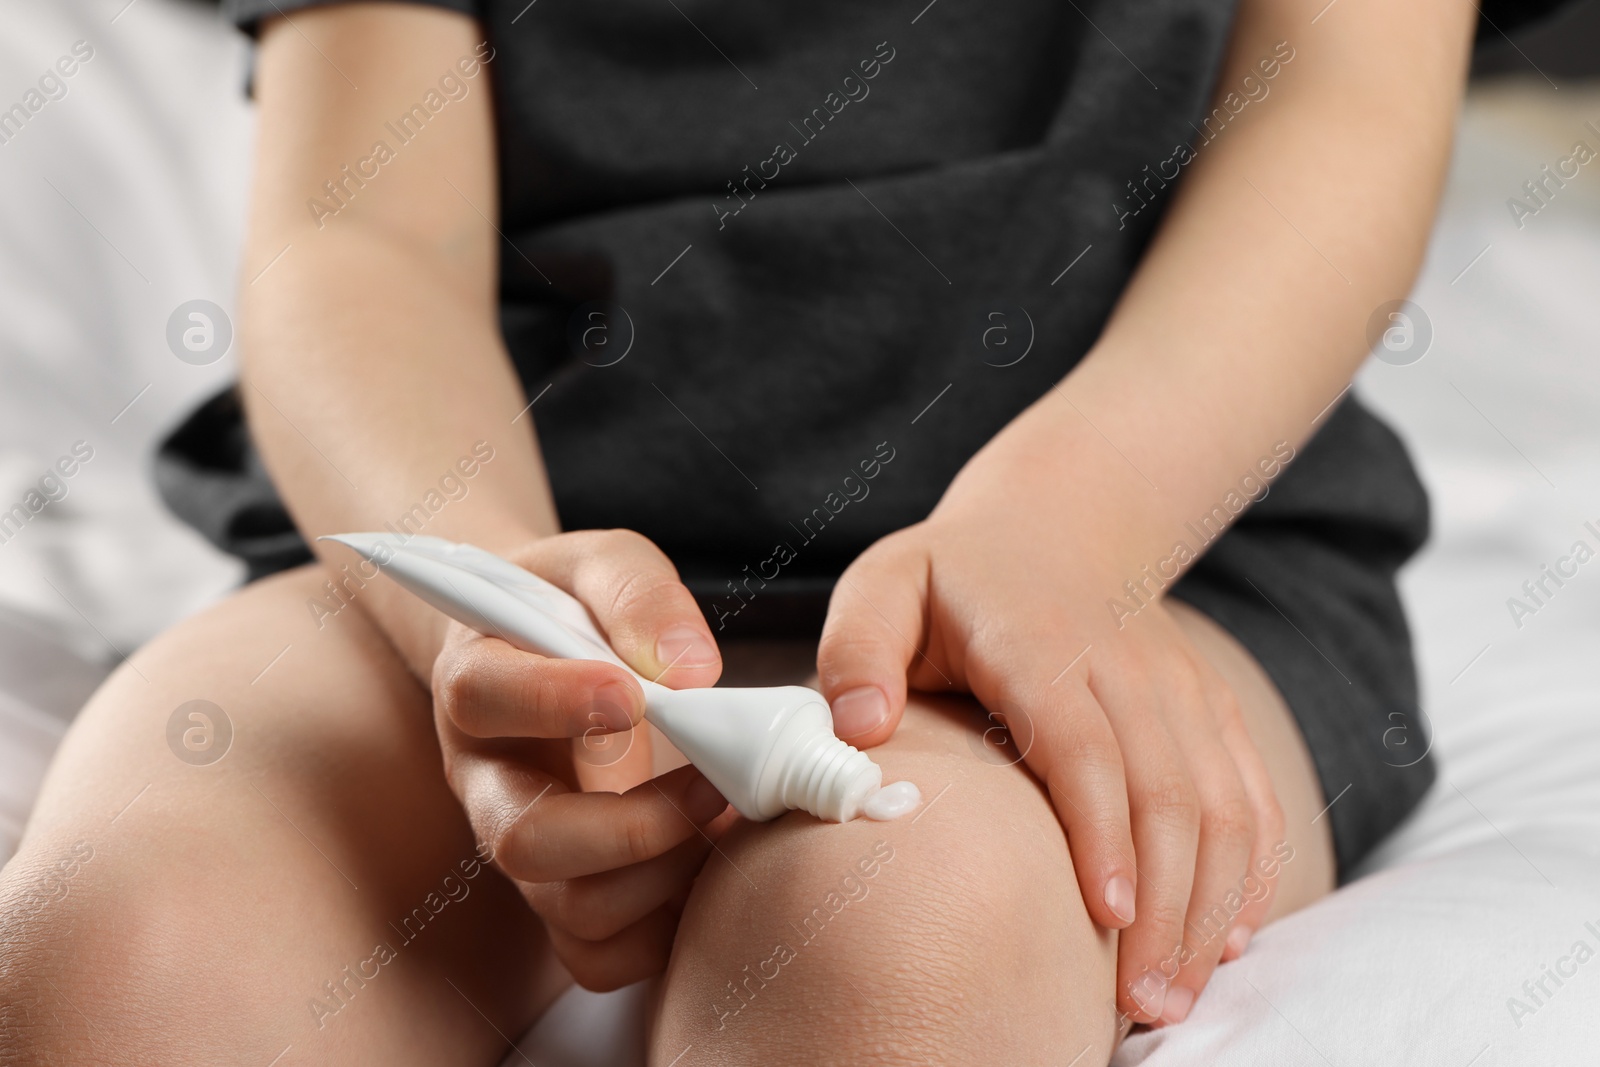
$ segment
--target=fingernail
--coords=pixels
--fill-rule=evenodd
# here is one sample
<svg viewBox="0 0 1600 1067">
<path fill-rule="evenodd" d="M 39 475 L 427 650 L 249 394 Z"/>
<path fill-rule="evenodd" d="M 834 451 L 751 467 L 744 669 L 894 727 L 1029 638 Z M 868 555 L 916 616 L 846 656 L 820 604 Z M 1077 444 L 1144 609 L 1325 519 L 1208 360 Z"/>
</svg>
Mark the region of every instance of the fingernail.
<svg viewBox="0 0 1600 1067">
<path fill-rule="evenodd" d="M 685 797 L 686 812 L 690 819 L 697 824 L 710 821 L 720 815 L 727 807 L 728 802 L 716 787 L 706 779 L 700 777 L 688 787 Z"/>
<path fill-rule="evenodd" d="M 1143 995 L 1130 989 L 1130 994 L 1142 1014 L 1147 1014 L 1153 1018 L 1160 1019 L 1164 1006 L 1164 1002 L 1168 993 L 1169 981 L 1163 977 L 1150 974 L 1147 969 L 1146 973 L 1152 979 L 1155 987 L 1153 990 L 1146 988 Z"/>
<path fill-rule="evenodd" d="M 1167 1024 L 1181 1023 L 1189 1014 L 1195 998 L 1194 992 L 1184 987 L 1175 986 L 1168 989 L 1160 1017 Z"/>
<path fill-rule="evenodd" d="M 1242 925 L 1236 925 L 1228 933 L 1225 944 L 1228 950 L 1236 957 L 1241 956 L 1248 945 L 1253 935 L 1253 931 L 1250 927 Z"/>
<path fill-rule="evenodd" d="M 665 667 L 681 667 L 685 668 L 711 666 L 720 661 L 715 646 L 703 632 L 689 625 L 679 625 L 669 628 L 660 635 L 656 644 L 656 658 Z"/>
<path fill-rule="evenodd" d="M 1118 875 L 1107 881 L 1104 891 L 1104 900 L 1107 907 L 1123 922 L 1130 924 L 1135 920 L 1135 893 L 1131 882 L 1124 876 Z"/>
<path fill-rule="evenodd" d="M 882 690 L 874 686 L 861 686 L 847 691 L 833 699 L 831 707 L 836 734 L 842 739 L 846 740 L 867 734 L 877 729 L 887 720 L 889 712 L 887 700 Z"/>
<path fill-rule="evenodd" d="M 633 693 L 627 686 L 616 683 L 606 683 L 596 689 L 593 697 L 594 713 L 603 727 L 612 731 L 626 731 L 632 729 L 634 724 L 629 711 L 636 705 L 636 699 Z"/>
</svg>

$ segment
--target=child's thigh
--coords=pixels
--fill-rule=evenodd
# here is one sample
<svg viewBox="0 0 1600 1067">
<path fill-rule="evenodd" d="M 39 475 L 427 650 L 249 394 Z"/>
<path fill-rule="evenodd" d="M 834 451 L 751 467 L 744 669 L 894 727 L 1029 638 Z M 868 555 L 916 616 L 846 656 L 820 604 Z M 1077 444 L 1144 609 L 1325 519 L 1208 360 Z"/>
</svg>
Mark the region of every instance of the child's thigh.
<svg viewBox="0 0 1600 1067">
<path fill-rule="evenodd" d="M 472 832 L 444 780 L 427 695 L 355 606 L 318 625 L 307 603 L 322 598 L 320 571 L 308 568 L 257 584 L 155 640 L 115 673 L 84 710 L 57 757 L 21 850 L 0 877 L 0 1047 L 5 1062 L 244 1063 L 294 1062 L 487 1063 L 527 1023 L 561 984 L 537 922 L 509 883 L 476 859 Z"/>
<path fill-rule="evenodd" d="M 711 855 L 683 915 L 654 1036 L 652 1061 L 665 1066 L 692 1044 L 684 1063 L 1065 1063 L 1087 1048 L 1083 1063 L 1106 1063 L 1114 1042 L 1115 937 L 1095 927 L 1082 903 L 1065 837 L 1042 787 L 1006 753 L 983 742 L 986 723 L 973 702 L 915 696 L 893 739 L 872 752 L 890 780 L 911 779 L 925 795 L 921 812 L 894 822 L 827 825 L 793 813 L 764 825 L 738 824 Z"/>
</svg>

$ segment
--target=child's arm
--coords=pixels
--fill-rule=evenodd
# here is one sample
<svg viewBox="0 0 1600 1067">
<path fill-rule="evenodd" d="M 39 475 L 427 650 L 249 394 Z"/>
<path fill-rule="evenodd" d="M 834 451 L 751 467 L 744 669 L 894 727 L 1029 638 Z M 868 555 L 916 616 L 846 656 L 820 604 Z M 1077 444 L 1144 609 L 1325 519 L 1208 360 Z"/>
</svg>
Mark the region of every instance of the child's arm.
<svg viewBox="0 0 1600 1067">
<path fill-rule="evenodd" d="M 1158 235 L 1099 341 L 1063 383 L 1016 419 L 965 466 L 928 520 L 879 542 L 848 571 L 835 594 L 818 663 L 842 733 L 875 744 L 894 732 L 908 686 L 968 688 L 988 707 L 1032 720 L 1029 764 L 1047 784 L 1070 841 L 1084 899 L 1099 923 L 1121 929 L 1119 990 L 1183 939 L 1183 921 L 1220 900 L 1282 823 L 1270 784 L 1230 699 L 1157 604 L 1118 629 L 1106 607 L 1146 565 L 1169 556 L 1186 520 L 1205 513 L 1281 441 L 1300 444 L 1367 355 L 1366 321 L 1380 303 L 1406 295 L 1420 262 L 1444 174 L 1477 9 L 1468 1 L 1244 0 L 1217 90 L 1219 102 L 1285 42 L 1294 51 L 1264 99 L 1253 103 L 1191 162 Z M 1197 992 L 1217 960 L 1218 946 L 1175 980 Z M 1124 994 L 1120 1006 L 1144 1022 L 1154 1014 Z M 1264 901 L 1241 912 L 1241 924 L 1260 924 Z"/>
<path fill-rule="evenodd" d="M 1367 321 L 1380 304 L 1408 295 L 1425 249 L 1447 165 L 1455 116 L 1462 92 L 1477 7 L 1466 0 L 1432 0 L 1399 6 L 1372 0 L 1339 0 L 1310 24 L 1325 0 L 1244 0 L 1216 94 L 1243 93 L 1243 80 L 1284 41 L 1295 51 L 1263 100 L 1249 105 L 1190 165 L 1157 237 L 1095 348 L 1056 393 L 1046 397 L 994 443 L 1013 458 L 1035 447 L 1045 448 L 1085 502 L 1115 499 L 1121 504 L 1106 520 L 1126 523 L 1123 560 L 1136 568 L 1167 549 L 1184 520 L 1205 512 L 1279 440 L 1299 444 L 1312 434 L 1312 421 L 1342 392 L 1368 353 Z M 1104 485 L 1085 484 L 1083 455 L 1095 454 Z"/>
<path fill-rule="evenodd" d="M 487 48 L 476 22 L 452 12 L 408 4 L 352 4 L 297 12 L 266 25 L 258 59 L 259 143 L 250 233 L 241 282 L 242 391 L 261 452 L 302 533 L 381 529 L 423 509 L 424 532 L 500 551 L 574 593 L 590 607 L 617 649 L 636 669 L 671 686 L 710 685 L 721 671 L 717 651 L 703 618 L 666 557 L 645 539 L 619 530 L 560 534 L 529 411 L 497 329 L 498 260 L 510 254 L 493 222 L 498 216 Z M 542 660 L 466 630 L 381 578 L 357 590 L 354 601 L 391 637 L 425 685 L 431 678 L 446 773 L 478 836 L 547 924 L 562 962 L 591 988 L 625 984 L 661 970 L 677 923 L 671 901 L 685 894 L 709 845 L 700 828 L 727 806 L 697 771 L 686 767 L 648 782 L 649 752 L 643 739 L 620 763 L 574 740 L 640 722 L 644 695 L 626 672 L 599 662 Z M 395 128 L 416 103 L 435 110 L 405 142 Z M 335 567 L 355 557 L 340 546 L 317 545 Z M 621 734 L 621 749 L 644 732 Z"/>
<path fill-rule="evenodd" d="M 489 54 L 476 23 L 452 12 L 423 6 L 354 4 L 297 12 L 264 25 L 254 78 L 260 124 L 249 233 L 240 278 L 240 389 L 255 440 L 298 527 L 307 537 L 395 524 L 423 503 L 427 532 L 503 551 L 559 529 L 529 417 L 511 422 L 526 401 L 498 335 L 495 308 L 501 239 L 490 220 L 497 218 Z M 424 678 L 443 636 L 445 620 L 380 582 L 371 582 L 354 598 L 395 641 Z M 431 90 L 447 104 L 404 143 L 394 125 Z M 336 565 L 351 560 L 344 549 L 311 542 Z M 466 496 L 448 498 L 439 482 L 453 475 Z M 460 97 L 450 100 L 438 83 L 448 72 Z M 424 501 L 430 491 L 448 502 L 434 514 Z"/>
</svg>

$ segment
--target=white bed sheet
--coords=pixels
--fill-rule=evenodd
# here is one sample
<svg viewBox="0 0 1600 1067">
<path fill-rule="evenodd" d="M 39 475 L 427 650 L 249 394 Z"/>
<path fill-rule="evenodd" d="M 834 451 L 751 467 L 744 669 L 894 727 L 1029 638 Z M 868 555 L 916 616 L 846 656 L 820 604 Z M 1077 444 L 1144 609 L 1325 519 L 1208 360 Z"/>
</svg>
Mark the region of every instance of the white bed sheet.
<svg viewBox="0 0 1600 1067">
<path fill-rule="evenodd" d="M 1569 86 L 1560 95 L 1531 87 L 1477 93 L 1465 117 L 1445 213 L 1415 296 L 1437 330 L 1431 352 L 1414 366 L 1369 365 L 1357 386 L 1407 437 L 1434 497 L 1436 537 L 1402 583 L 1415 625 L 1441 781 L 1420 810 L 1368 863 L 1371 875 L 1259 934 L 1244 960 L 1220 968 L 1187 1024 L 1127 1041 L 1117 1065 L 1422 1063 L 1460 1067 L 1590 1060 L 1600 1040 L 1600 962 L 1587 961 L 1538 1005 L 1522 990 L 1582 941 L 1600 948 L 1600 560 L 1585 566 L 1518 630 L 1505 602 L 1581 537 L 1600 550 L 1600 464 L 1600 368 L 1593 359 L 1593 294 L 1600 286 L 1600 183 L 1586 173 L 1519 231 L 1505 200 L 1582 136 L 1584 119 L 1600 112 L 1600 93 Z M 159 509 L 145 471 L 153 441 L 190 403 L 228 378 L 230 360 L 202 369 L 178 363 L 164 347 L 164 319 L 177 303 L 200 295 L 230 308 L 251 116 L 238 99 L 245 51 L 204 9 L 175 0 L 114 1 L 26 0 L 5 11 L 0 50 L 0 98 L 14 96 L 76 39 L 92 39 L 98 55 L 0 156 L 0 275 L 8 312 L 0 321 L 0 499 L 8 503 L 77 438 L 95 441 L 97 454 L 68 497 L 0 551 L 0 645 L 19 654 L 0 658 L 0 856 L 7 855 L 72 704 L 120 653 L 228 588 L 239 573 Z M 640 989 L 604 996 L 571 992 L 505 1062 L 618 1067 L 642 1061 Z M 17 627 L 57 655 L 49 671 L 39 647 L 18 644 Z M 1513 1019 L 1512 996 L 1534 1009 Z"/>
<path fill-rule="evenodd" d="M 148 472 L 155 441 L 202 396 L 222 387 L 233 374 L 231 355 L 203 368 L 178 361 L 165 344 L 166 319 L 181 302 L 204 297 L 231 308 L 252 118 L 240 94 L 246 50 L 241 39 L 218 24 L 215 8 L 171 0 L 17 0 L 0 11 L 0 108 L 10 108 L 78 41 L 93 52 L 65 82 L 66 96 L 47 102 L 0 149 L 0 513 L 25 500 L 44 472 L 81 442 L 93 455 L 65 484 L 68 492 L 0 544 L 0 856 L 10 856 L 42 773 L 42 764 L 93 682 L 147 637 L 235 585 L 242 570 L 162 509 Z"/>
</svg>

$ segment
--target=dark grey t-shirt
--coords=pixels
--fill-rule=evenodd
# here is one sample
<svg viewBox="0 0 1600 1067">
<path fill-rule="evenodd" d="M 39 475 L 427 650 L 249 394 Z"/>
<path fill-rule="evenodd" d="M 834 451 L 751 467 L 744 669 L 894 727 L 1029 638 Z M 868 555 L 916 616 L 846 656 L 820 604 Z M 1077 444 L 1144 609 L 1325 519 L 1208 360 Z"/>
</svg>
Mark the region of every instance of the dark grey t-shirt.
<svg viewBox="0 0 1600 1067">
<path fill-rule="evenodd" d="M 1223 108 L 1208 111 L 1232 16 L 1232 0 L 831 2 L 745 4 L 722 0 L 432 0 L 481 20 L 495 95 L 502 211 L 502 328 L 528 394 L 564 526 L 635 528 L 658 542 L 706 596 L 757 575 L 767 592 L 826 584 L 871 541 L 923 518 L 965 460 L 1072 367 L 1094 341 L 1189 161 L 1226 136 L 1237 113 L 1269 105 L 1275 84 L 1296 77 L 1297 40 L 1266 50 Z M 416 117 L 372 131 L 399 159 L 428 123 L 449 123 L 452 84 L 418 83 Z M 1321 491 L 1350 523 L 1393 528 L 1416 522 L 1414 504 L 1375 508 L 1331 483 Z M 1353 482 L 1406 468 L 1396 447 L 1369 452 L 1352 436 L 1338 443 Z M 321 0 L 233 0 L 230 13 L 244 26 Z M 302 551 L 280 528 L 276 542 L 227 539 L 260 561 Z M 352 145 L 351 166 L 382 174 L 367 145 Z M 485 89 L 483 73 L 453 77 L 467 92 Z M 249 529 L 270 529 L 270 516 L 255 510 Z"/>
<path fill-rule="evenodd" d="M 961 465 L 1012 418 L 1066 374 L 1093 344 L 1187 165 L 1296 72 L 1297 40 L 1268 49 L 1218 110 L 1209 106 L 1232 15 L 1232 0 L 740 3 L 729 0 L 433 0 L 480 19 L 495 96 L 502 209 L 502 329 L 526 389 L 564 527 L 628 527 L 648 535 L 676 561 L 721 638 L 772 628 L 814 633 L 836 574 L 876 538 L 925 518 Z M 1398 439 L 1356 403 L 1344 401 L 1264 497 L 1218 540 L 1196 527 L 1193 548 L 1207 553 L 1174 591 L 1225 625 L 1265 668 L 1296 714 L 1328 796 L 1344 796 L 1330 818 L 1343 871 L 1404 815 L 1433 779 L 1423 749 L 1410 644 L 1392 576 L 1427 534 L 1427 501 Z M 230 393 L 202 407 L 165 445 L 157 472 L 172 507 L 260 575 L 310 558 L 264 473 Z M 352 145 L 352 170 L 373 180 L 434 123 L 451 122 L 450 100 L 485 84 L 471 63 L 417 87 L 417 106 L 373 134 L 387 152 Z M 236 0 L 231 11 L 243 26 L 316 0 Z M 330 227 L 361 184 L 344 178 L 309 209 Z M 1503 29 L 1522 9 L 1489 5 Z M 1392 750 L 1398 715 L 1412 748 Z"/>
<path fill-rule="evenodd" d="M 1232 17 L 1232 0 L 1142 0 L 1133 4 L 1021 0 L 741 4 L 720 0 L 433 0 L 481 20 L 495 95 L 502 211 L 502 328 L 528 394 L 564 526 L 637 528 L 663 547 L 700 592 L 825 586 L 871 541 L 925 517 L 961 464 L 1068 371 L 1094 342 L 1186 166 L 1295 72 L 1296 41 L 1266 49 L 1221 109 L 1207 111 Z M 418 83 L 416 108 L 373 133 L 398 159 L 429 123 L 449 123 L 451 92 L 484 90 L 453 70 L 450 83 Z M 1321 490 L 1348 521 L 1392 529 L 1416 523 L 1413 501 L 1388 508 L 1334 483 Z M 1399 449 L 1341 440 L 1351 481 L 1406 475 Z M 244 26 L 317 0 L 234 0 L 231 13 Z M 366 146 L 352 146 L 352 166 L 382 174 Z M 338 226 L 338 196 L 323 196 L 322 225 Z"/>
<path fill-rule="evenodd" d="M 1091 345 L 1136 263 L 1193 145 L 1227 134 L 1231 114 L 1204 115 L 1231 18 L 1232 0 L 1163 0 L 1078 7 L 1053 0 L 895 4 L 450 0 L 483 21 L 496 104 L 502 203 L 502 327 L 528 394 L 564 526 L 636 528 L 657 541 L 707 595 L 756 573 L 769 592 L 829 581 L 871 541 L 924 518 L 964 460 L 1069 370 Z M 1277 79 L 1294 77 L 1292 42 L 1262 56 L 1263 73 L 1238 91 L 1242 107 L 1262 106 Z M 448 104 L 428 115 L 425 83 L 416 86 L 422 121 L 373 131 L 401 157 L 402 137 L 452 119 Z M 240 0 L 232 12 L 246 26 L 304 0 Z"/>
<path fill-rule="evenodd" d="M 745 574 L 830 580 L 872 540 L 924 518 L 963 462 L 1069 369 L 1091 344 L 1146 241 L 1160 207 L 1128 215 L 1129 186 L 1190 139 L 1226 34 L 1230 0 L 1169 0 L 1095 13 L 1102 33 L 1058 0 L 936 4 L 922 13 L 906 5 L 601 4 L 543 0 L 512 25 L 520 5 L 486 5 L 488 32 L 496 47 L 506 236 L 503 324 L 531 396 L 550 386 L 533 410 L 565 524 L 633 527 L 653 537 L 697 585 L 747 594 Z M 599 301 L 612 305 L 604 351 L 573 355 L 585 325 Z M 720 609 L 745 613 L 732 593 Z"/>
</svg>

